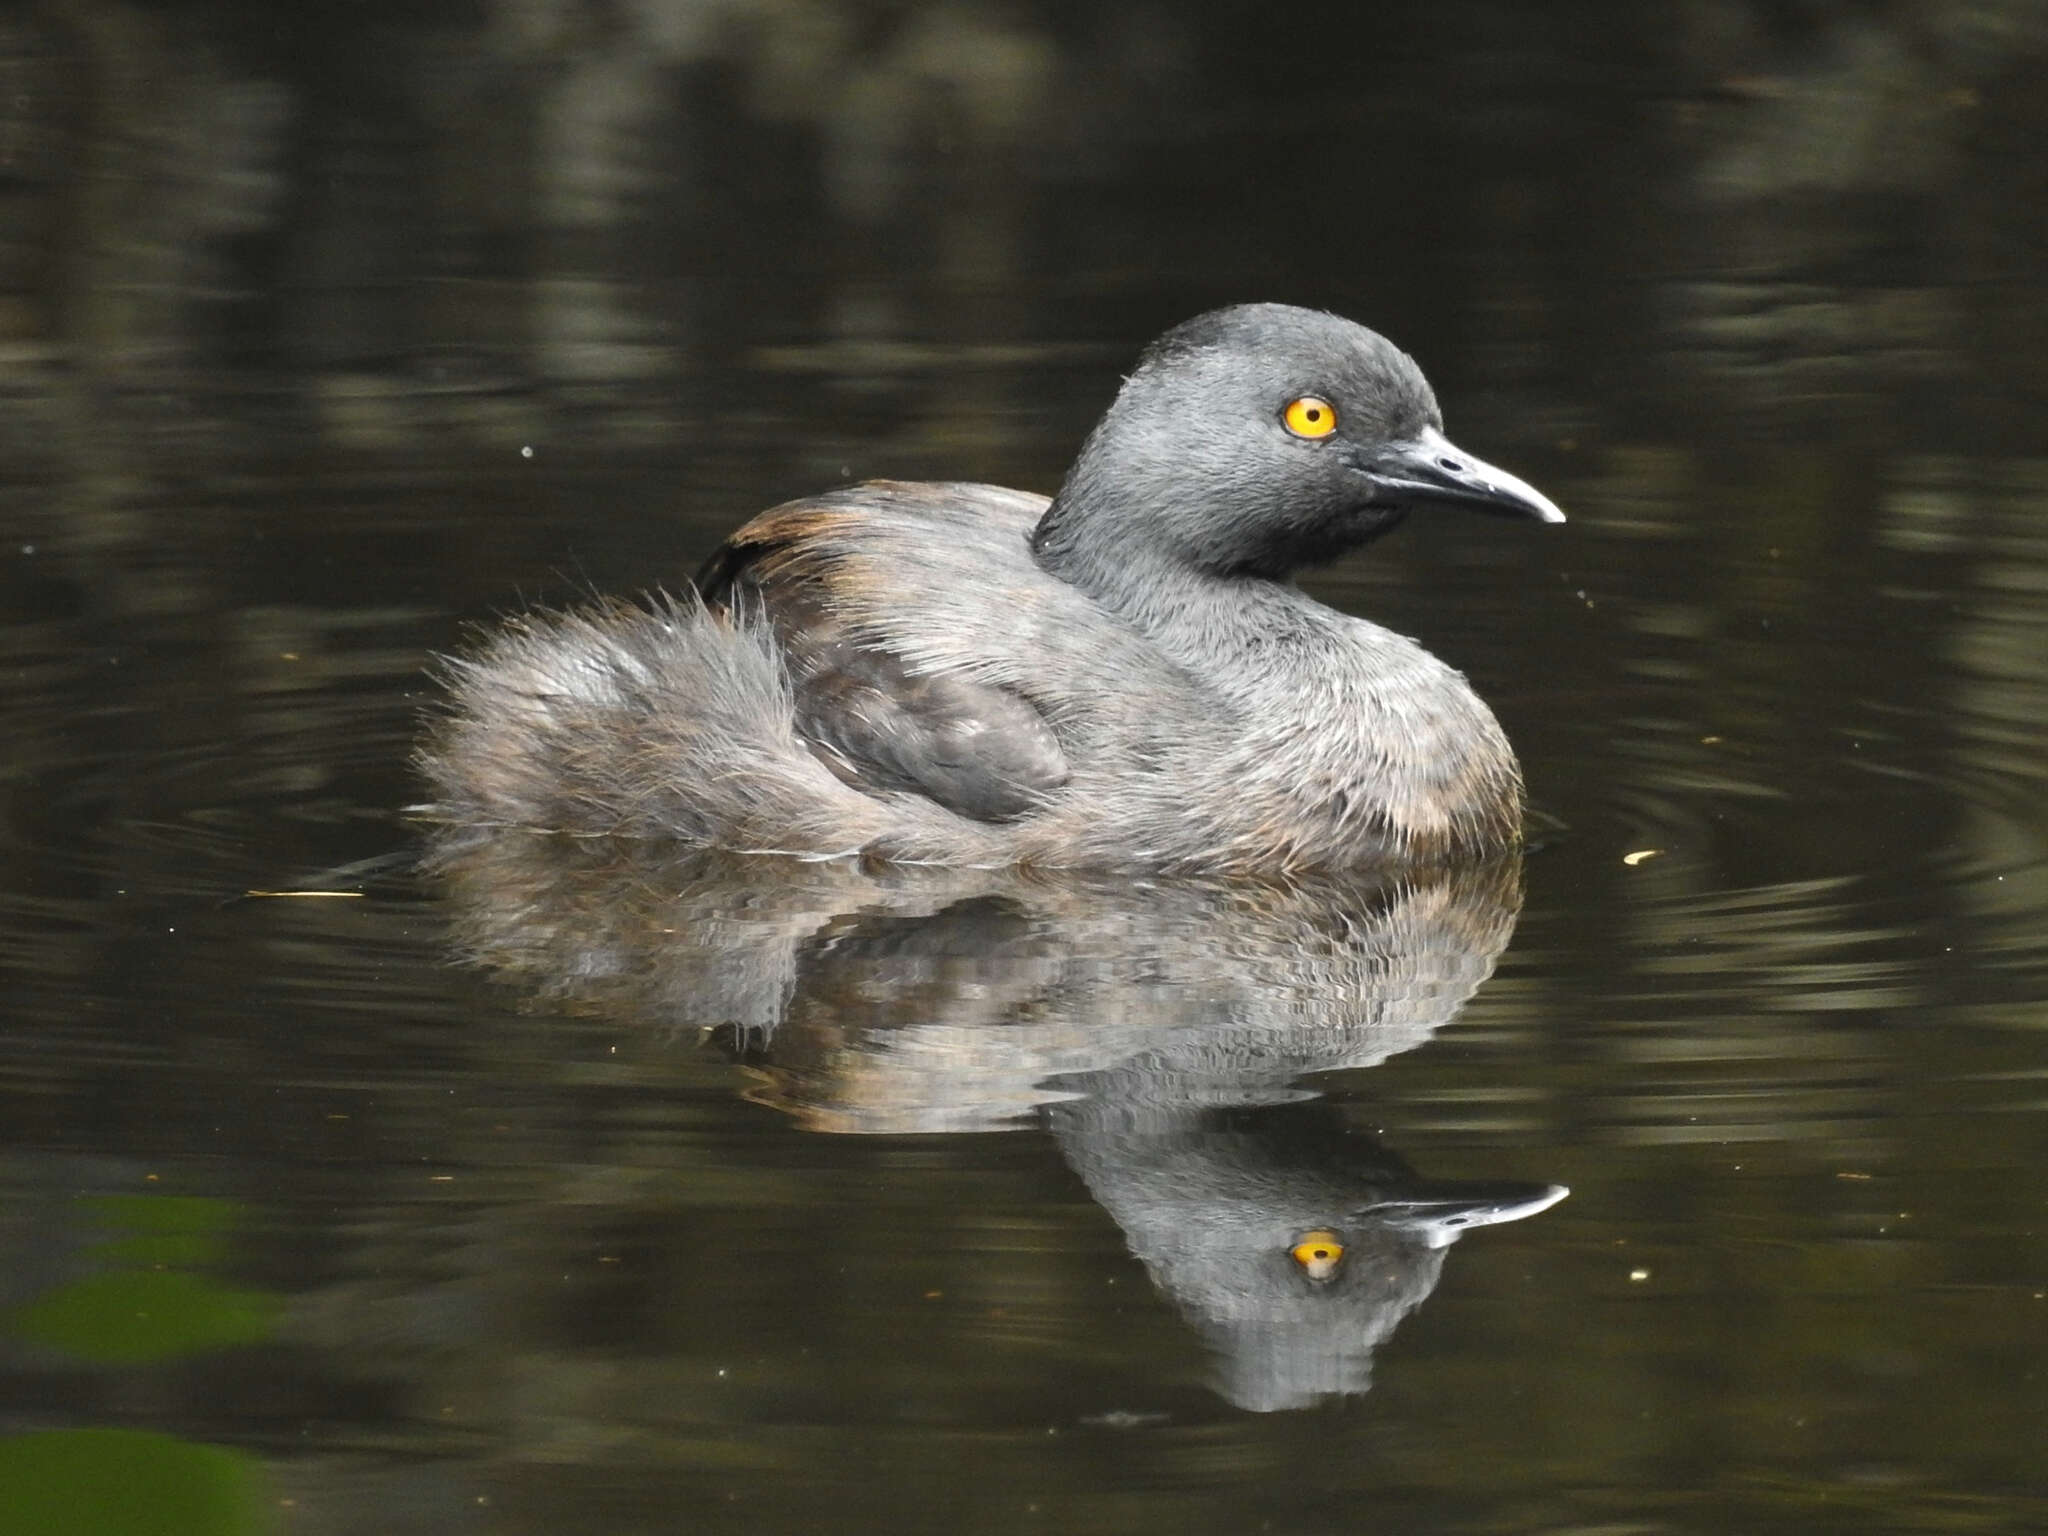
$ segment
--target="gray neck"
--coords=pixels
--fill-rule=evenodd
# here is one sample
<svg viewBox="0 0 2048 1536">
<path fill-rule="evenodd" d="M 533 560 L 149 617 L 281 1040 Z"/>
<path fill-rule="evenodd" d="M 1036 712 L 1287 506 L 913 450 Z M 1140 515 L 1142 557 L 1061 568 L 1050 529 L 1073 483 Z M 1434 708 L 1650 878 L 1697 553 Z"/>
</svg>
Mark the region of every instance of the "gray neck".
<svg viewBox="0 0 2048 1536">
<path fill-rule="evenodd" d="M 1204 508 L 1168 491 L 1134 495 L 1132 476 L 1119 476 L 1114 490 L 1097 470 L 1103 427 L 1088 442 L 1033 534 L 1030 544 L 1039 566 L 1145 632 L 1165 641 L 1177 631 L 1212 637 L 1252 624 L 1278 591 L 1293 592 L 1292 585 L 1258 576 L 1224 571 L 1227 565 L 1201 543 L 1201 530 L 1211 525 Z M 1162 475 L 1154 483 L 1171 486 L 1171 479 Z"/>
<path fill-rule="evenodd" d="M 1106 520 L 1067 500 L 1073 477 L 1033 535 L 1038 562 L 1141 631 L 1191 675 L 1233 737 L 1217 763 L 1221 798 L 1210 807 L 1229 834 L 1240 820 L 1247 840 L 1279 826 L 1302 863 L 1337 862 L 1366 853 L 1428 854 L 1495 849 L 1512 843 L 1519 820 L 1519 774 L 1496 721 L 1459 674 L 1404 637 L 1316 602 L 1288 581 L 1206 571 L 1159 533 L 1162 523 L 1134 526 L 1128 502 Z"/>
<path fill-rule="evenodd" d="M 1255 577 L 1213 575 L 1195 570 L 1152 549 L 1095 550 L 1083 545 L 1038 552 L 1039 565 L 1145 633 L 1167 643 L 1176 635 L 1223 637 L 1255 625 L 1258 612 L 1272 601 L 1271 592 L 1293 588 Z"/>
</svg>

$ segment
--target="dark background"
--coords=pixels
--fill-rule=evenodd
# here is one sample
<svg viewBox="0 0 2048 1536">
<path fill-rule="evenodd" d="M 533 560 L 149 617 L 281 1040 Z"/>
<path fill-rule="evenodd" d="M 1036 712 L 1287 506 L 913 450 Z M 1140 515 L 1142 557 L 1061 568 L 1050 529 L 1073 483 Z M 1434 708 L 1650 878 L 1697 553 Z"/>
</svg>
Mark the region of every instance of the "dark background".
<svg viewBox="0 0 2048 1536">
<path fill-rule="evenodd" d="M 2042 1526 L 2048 799 L 2048 280 L 2048 4 L 1324 5 L 845 3 L 160 4 L 70 0 L 0 13 L 0 959 L 0 1486 L 80 1490 L 198 1478 L 240 1517 L 307 1531 L 746 1530 L 2030 1531 Z M 1458 1022 L 1425 1048 L 1319 1080 L 1343 1115 L 1436 1175 L 1568 1182 L 1563 1206 L 1458 1243 L 1435 1292 L 1377 1354 L 1372 1391 L 1301 1412 L 1245 1413 L 1212 1392 L 1202 1345 L 1044 1133 L 820 1136 L 763 1074 L 803 1071 L 533 975 L 495 980 L 452 963 L 446 892 L 411 877 L 411 752 L 432 656 L 522 602 L 675 583 L 738 520 L 779 499 L 866 474 L 984 479 L 1048 490 L 1146 338 L 1208 305 L 1249 298 L 1326 305 L 1387 332 L 1423 362 L 1458 442 L 1538 483 L 1573 517 L 1557 531 L 1425 519 L 1312 584 L 1466 669 L 1516 740 L 1543 828 L 1514 942 Z M 192 1277 L 170 1356 L 121 1354 L 135 1274 Z M 295 885 L 367 892 L 361 901 L 248 898 Z M 56 1297 L 87 1319 L 54 1343 L 42 1305 Z"/>
</svg>

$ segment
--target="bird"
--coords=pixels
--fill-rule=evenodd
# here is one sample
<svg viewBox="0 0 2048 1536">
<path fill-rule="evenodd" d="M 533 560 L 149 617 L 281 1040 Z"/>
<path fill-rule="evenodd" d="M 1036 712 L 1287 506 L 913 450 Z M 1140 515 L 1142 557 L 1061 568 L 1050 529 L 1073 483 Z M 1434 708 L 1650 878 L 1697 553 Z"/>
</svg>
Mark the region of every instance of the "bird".
<svg viewBox="0 0 2048 1536">
<path fill-rule="evenodd" d="M 740 853 L 962 867 L 1269 874 L 1485 857 L 1519 843 L 1524 799 L 1520 767 L 1498 721 L 1462 675 L 1411 639 L 1317 602 L 1293 578 L 1385 535 L 1412 512 L 1452 506 L 1559 524 L 1565 514 L 1535 487 L 1452 444 L 1433 390 L 1413 358 L 1376 332 L 1335 314 L 1272 302 L 1218 308 L 1177 325 L 1146 347 L 1051 497 L 977 483 L 867 480 L 771 508 L 737 530 L 706 560 L 690 590 L 515 616 L 442 666 L 446 692 L 417 757 L 434 798 L 417 812 L 452 835 L 495 835 L 510 829 L 591 838 L 664 839 Z"/>
</svg>

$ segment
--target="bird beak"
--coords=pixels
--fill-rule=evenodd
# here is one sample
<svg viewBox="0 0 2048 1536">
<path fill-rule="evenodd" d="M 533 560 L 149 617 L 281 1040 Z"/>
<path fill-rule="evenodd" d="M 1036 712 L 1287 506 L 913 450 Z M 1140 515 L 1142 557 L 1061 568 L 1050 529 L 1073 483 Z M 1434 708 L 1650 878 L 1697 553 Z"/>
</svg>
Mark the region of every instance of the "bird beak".
<svg viewBox="0 0 2048 1536">
<path fill-rule="evenodd" d="M 1555 524 L 1566 522 L 1564 513 L 1548 498 L 1526 482 L 1459 449 L 1436 428 L 1426 428 L 1413 438 L 1387 443 L 1374 452 L 1363 467 L 1375 488 L 1374 501 L 1406 505 L 1435 502 Z"/>
<path fill-rule="evenodd" d="M 1465 1229 L 1520 1220 L 1538 1213 L 1565 1199 L 1570 1191 L 1564 1186 L 1502 1181 L 1418 1181 L 1414 1186 L 1359 1213 L 1367 1221 L 1419 1234 L 1430 1248 L 1449 1246 Z"/>
</svg>

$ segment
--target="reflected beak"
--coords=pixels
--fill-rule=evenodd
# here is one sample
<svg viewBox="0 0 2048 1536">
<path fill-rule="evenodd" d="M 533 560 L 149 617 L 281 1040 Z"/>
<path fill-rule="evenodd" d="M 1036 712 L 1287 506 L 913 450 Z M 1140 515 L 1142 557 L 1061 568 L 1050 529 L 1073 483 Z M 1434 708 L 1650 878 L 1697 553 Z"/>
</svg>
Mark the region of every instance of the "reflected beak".
<svg viewBox="0 0 2048 1536">
<path fill-rule="evenodd" d="M 1568 1196 L 1568 1187 L 1505 1181 L 1421 1181 L 1359 1214 L 1376 1223 L 1420 1234 L 1431 1248 L 1447 1246 L 1468 1228 L 1517 1221 L 1546 1210 Z"/>
<path fill-rule="evenodd" d="M 1375 488 L 1374 501 L 1407 505 L 1435 503 L 1456 505 L 1491 513 L 1530 518 L 1543 523 L 1564 523 L 1565 515 L 1555 503 L 1520 478 L 1462 451 L 1435 428 L 1426 428 L 1414 438 L 1382 444 L 1363 465 Z"/>
</svg>

